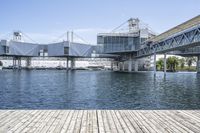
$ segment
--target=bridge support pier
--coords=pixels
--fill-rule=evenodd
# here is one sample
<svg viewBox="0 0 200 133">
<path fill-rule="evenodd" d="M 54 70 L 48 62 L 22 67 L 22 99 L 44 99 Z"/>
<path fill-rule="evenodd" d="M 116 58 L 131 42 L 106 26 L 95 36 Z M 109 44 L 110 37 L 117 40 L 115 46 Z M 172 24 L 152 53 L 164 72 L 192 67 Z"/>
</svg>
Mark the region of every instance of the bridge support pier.
<svg viewBox="0 0 200 133">
<path fill-rule="evenodd" d="M 121 62 L 117 61 L 117 71 L 120 71 L 121 67 L 120 69 L 120 63 Z"/>
<path fill-rule="evenodd" d="M 21 69 L 21 57 L 19 57 L 18 60 L 18 69 Z"/>
<path fill-rule="evenodd" d="M 125 71 L 125 62 L 122 62 L 122 71 Z"/>
<path fill-rule="evenodd" d="M 138 60 L 136 58 L 134 61 L 134 71 L 137 72 L 138 70 Z"/>
<path fill-rule="evenodd" d="M 154 52 L 154 75 L 156 75 L 156 52 Z"/>
<path fill-rule="evenodd" d="M 68 72 L 69 66 L 69 59 L 67 57 L 66 62 L 66 69 Z"/>
<path fill-rule="evenodd" d="M 164 75 L 166 75 L 166 71 L 167 67 L 166 62 L 166 52 L 164 55 Z"/>
<path fill-rule="evenodd" d="M 128 71 L 131 72 L 132 70 L 132 57 L 130 55 L 128 63 Z"/>
<path fill-rule="evenodd" d="M 13 68 L 16 69 L 21 69 L 21 57 L 13 57 Z"/>
<path fill-rule="evenodd" d="M 198 56 L 197 65 L 197 72 L 200 73 L 200 55 Z"/>
<path fill-rule="evenodd" d="M 26 68 L 29 69 L 31 68 L 31 57 L 27 57 L 26 60 Z"/>
<path fill-rule="evenodd" d="M 111 69 L 113 72 L 114 61 L 111 61 Z"/>
<path fill-rule="evenodd" d="M 13 57 L 13 68 L 16 68 L 17 64 L 17 60 L 16 57 Z"/>
<path fill-rule="evenodd" d="M 72 58 L 71 61 L 71 70 L 75 68 L 75 58 Z"/>
</svg>

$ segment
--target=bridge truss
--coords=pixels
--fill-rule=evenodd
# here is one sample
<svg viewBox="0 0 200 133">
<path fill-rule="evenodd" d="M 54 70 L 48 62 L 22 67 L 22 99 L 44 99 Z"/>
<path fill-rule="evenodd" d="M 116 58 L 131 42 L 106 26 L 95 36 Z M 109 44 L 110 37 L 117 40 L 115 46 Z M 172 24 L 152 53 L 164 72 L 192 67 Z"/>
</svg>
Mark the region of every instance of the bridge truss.
<svg viewBox="0 0 200 133">
<path fill-rule="evenodd" d="M 143 48 L 137 51 L 137 58 L 145 57 L 151 55 L 155 53 L 161 54 L 176 50 L 181 50 L 181 49 L 193 47 L 198 46 L 200 45 L 200 25 L 198 25 L 196 26 L 191 28 L 173 35 L 166 38 L 162 40 L 155 42 L 145 42 L 145 44 L 143 44 Z"/>
</svg>

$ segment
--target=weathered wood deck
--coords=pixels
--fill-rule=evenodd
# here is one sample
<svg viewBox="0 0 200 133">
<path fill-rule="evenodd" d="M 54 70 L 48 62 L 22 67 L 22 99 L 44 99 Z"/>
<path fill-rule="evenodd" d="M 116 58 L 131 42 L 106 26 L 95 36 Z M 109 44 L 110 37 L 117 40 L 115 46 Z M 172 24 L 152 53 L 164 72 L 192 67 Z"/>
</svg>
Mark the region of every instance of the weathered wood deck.
<svg viewBox="0 0 200 133">
<path fill-rule="evenodd" d="M 0 110 L 0 133 L 14 132 L 19 133 L 28 132 L 43 133 L 50 132 L 54 133 L 77 132 L 108 132 L 117 133 L 117 132 L 124 133 L 122 132 L 131 133 L 137 132 L 141 133 L 144 132 L 161 133 L 170 132 L 174 133 L 189 132 L 193 132 L 200 133 L 200 110 L 138 110 Z"/>
</svg>

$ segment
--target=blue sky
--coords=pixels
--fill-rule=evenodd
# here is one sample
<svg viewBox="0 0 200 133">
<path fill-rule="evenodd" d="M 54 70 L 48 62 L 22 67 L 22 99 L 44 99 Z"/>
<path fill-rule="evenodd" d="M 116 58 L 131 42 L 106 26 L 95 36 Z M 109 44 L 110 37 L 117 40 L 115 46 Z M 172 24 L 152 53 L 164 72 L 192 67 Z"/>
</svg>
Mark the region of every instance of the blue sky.
<svg viewBox="0 0 200 133">
<path fill-rule="evenodd" d="M 185 21 L 200 14 L 200 1 L 198 0 L 130 0 L 0 0 L 0 38 L 6 34 L 15 30 L 21 30 L 35 40 L 42 43 L 46 43 L 51 42 L 59 36 L 68 30 L 74 30 L 78 35 L 82 36 L 86 40 L 91 43 L 96 43 L 96 34 L 99 32 L 106 32 L 111 30 L 125 21 L 132 17 L 141 19 L 141 20 L 149 25 L 155 32 L 160 33 Z"/>
</svg>

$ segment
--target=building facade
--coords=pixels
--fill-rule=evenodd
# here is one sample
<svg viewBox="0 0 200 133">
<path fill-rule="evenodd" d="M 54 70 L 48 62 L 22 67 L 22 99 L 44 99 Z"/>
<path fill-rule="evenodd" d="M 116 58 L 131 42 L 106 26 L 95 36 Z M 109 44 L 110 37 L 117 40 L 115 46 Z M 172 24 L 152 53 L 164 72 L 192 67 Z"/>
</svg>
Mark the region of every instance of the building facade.
<svg viewBox="0 0 200 133">
<path fill-rule="evenodd" d="M 135 67 L 133 68 L 145 69 L 144 67 L 149 65 L 146 65 L 146 62 L 151 62 L 146 60 L 149 60 L 149 58 L 144 59 L 140 59 L 138 63 L 132 60 L 134 60 L 134 56 L 136 56 L 138 50 L 142 47 L 142 43 L 146 40 L 156 35 L 146 26 L 142 26 L 142 25 L 139 19 L 132 19 L 132 18 L 127 21 L 128 25 L 128 30 L 124 32 L 118 32 L 114 31 L 109 33 L 99 33 L 97 36 L 97 45 L 101 47 L 101 51 L 102 53 L 111 54 L 115 54 L 120 55 L 120 58 L 118 58 L 118 61 L 121 63 L 117 65 L 120 67 L 118 68 L 123 70 L 126 69 L 132 71 L 133 66 Z M 135 66 L 138 65 L 138 67 Z"/>
</svg>

